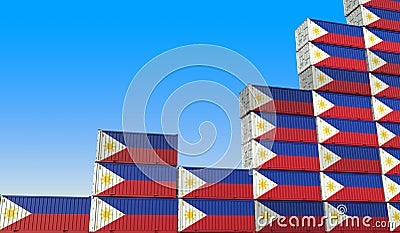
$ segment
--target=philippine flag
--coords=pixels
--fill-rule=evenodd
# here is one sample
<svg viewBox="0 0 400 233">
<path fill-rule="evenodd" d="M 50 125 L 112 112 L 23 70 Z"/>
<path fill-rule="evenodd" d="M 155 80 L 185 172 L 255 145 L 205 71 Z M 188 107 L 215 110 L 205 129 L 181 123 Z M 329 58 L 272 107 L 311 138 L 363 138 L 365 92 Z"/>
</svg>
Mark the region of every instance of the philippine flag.
<svg viewBox="0 0 400 233">
<path fill-rule="evenodd" d="M 371 28 L 364 28 L 364 35 L 366 48 L 377 51 L 381 51 L 393 53 L 400 53 L 400 33 L 391 31 L 377 29 Z"/>
<path fill-rule="evenodd" d="M 321 172 L 321 181 L 322 199 L 325 201 L 355 201 L 378 202 L 384 202 L 385 200 L 382 180 L 382 176 L 378 174 L 367 174 L 345 173 Z"/>
<path fill-rule="evenodd" d="M 352 95 L 331 93 L 319 92 L 313 91 L 313 98 L 314 110 L 315 116 L 334 118 L 361 120 L 368 120 L 373 121 L 373 116 L 371 106 L 371 97 Z"/>
<path fill-rule="evenodd" d="M 400 75 L 400 54 L 398 53 L 391 53 L 379 51 L 367 50 L 368 67 L 369 71 L 375 73 L 379 73 L 391 75 Z"/>
<path fill-rule="evenodd" d="M 378 134 L 379 146 L 385 148 L 400 148 L 400 124 L 381 122 L 380 123 L 376 123 L 377 129 Z"/>
<path fill-rule="evenodd" d="M 321 200 L 321 195 L 319 173 L 317 172 L 284 171 L 270 170 L 253 170 L 253 187 L 254 199 L 261 200 L 296 200 L 319 201 Z"/>
<path fill-rule="evenodd" d="M 400 99 L 400 80 L 397 76 L 393 76 L 378 74 L 370 74 L 371 91 L 373 96 L 379 97 L 383 97 Z"/>
</svg>

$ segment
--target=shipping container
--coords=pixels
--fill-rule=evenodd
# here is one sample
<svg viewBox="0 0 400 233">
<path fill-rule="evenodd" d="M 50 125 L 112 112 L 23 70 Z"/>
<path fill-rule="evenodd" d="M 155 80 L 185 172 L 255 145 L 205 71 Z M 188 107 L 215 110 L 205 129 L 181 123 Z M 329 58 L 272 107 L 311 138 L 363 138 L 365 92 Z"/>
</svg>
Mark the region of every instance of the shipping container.
<svg viewBox="0 0 400 233">
<path fill-rule="evenodd" d="M 383 98 L 377 97 L 373 97 L 372 100 L 373 105 L 374 119 L 375 121 L 384 122 L 400 123 L 400 100 L 396 99 Z"/>
<path fill-rule="evenodd" d="M 304 142 L 315 143 L 317 142 L 316 135 L 315 117 L 276 114 L 266 113 L 255 113 L 251 112 L 241 120 L 242 128 L 242 145 L 253 139 L 260 140 L 271 140 L 293 142 Z"/>
<path fill-rule="evenodd" d="M 376 123 L 378 136 L 379 146 L 383 148 L 396 148 L 400 149 L 400 124 L 391 123 L 383 122 L 379 122 L 381 123 Z"/>
<path fill-rule="evenodd" d="M 369 49 L 377 51 L 381 51 L 395 53 L 400 53 L 400 33 L 398 32 L 383 30 L 371 28 L 364 28 L 364 33 L 365 47 Z"/>
<path fill-rule="evenodd" d="M 314 42 L 344 46 L 359 48 L 364 48 L 363 32 L 361 27 L 351 25 L 335 23 L 328 22 L 317 20 L 310 19 L 306 19 L 295 31 L 296 43 L 296 51 L 298 51 L 305 45 L 309 42 Z"/>
<path fill-rule="evenodd" d="M 374 147 L 358 147 L 352 146 L 330 145 L 319 145 L 319 151 L 321 171 L 340 172 L 370 173 L 371 174 L 382 174 L 380 155 L 379 149 Z"/>
<path fill-rule="evenodd" d="M 400 203 L 387 203 L 387 207 L 389 222 L 390 223 L 389 228 L 391 232 L 399 232 L 400 230 L 400 223 L 399 219 L 400 215 Z"/>
<path fill-rule="evenodd" d="M 254 232 L 255 227 L 254 208 L 254 200 L 222 200 L 200 199 L 180 199 L 179 203 L 178 232 L 250 232 Z"/>
<path fill-rule="evenodd" d="M 383 174 L 392 175 L 400 175 L 400 150 L 398 149 L 393 149 L 387 148 L 383 149 L 381 148 L 379 149 L 380 155 L 381 165 Z"/>
<path fill-rule="evenodd" d="M 370 71 L 374 73 L 379 73 L 391 75 L 400 75 L 400 54 L 396 53 L 390 53 L 378 51 L 367 50 L 367 60 L 369 72 Z"/>
<path fill-rule="evenodd" d="M 125 163 L 148 164 L 163 164 L 175 166 L 177 165 L 177 161 L 178 135 L 172 135 L 151 134 L 141 133 L 135 133 L 99 130 L 98 134 L 97 147 L 96 161 L 99 162 Z"/>
<path fill-rule="evenodd" d="M 296 53 L 297 61 L 297 66 L 298 74 L 300 74 L 310 67 L 312 66 L 333 68 L 366 72 L 367 70 L 365 49 L 347 47 L 317 43 L 312 43 L 310 42 L 301 49 Z"/>
<path fill-rule="evenodd" d="M 0 232 L 5 233 L 13 233 L 17 232 L 24 233 L 40 233 L 71 232 L 84 233 L 88 232 L 90 208 L 90 197 L 79 198 L 77 197 L 61 197 L 17 196 L 2 196 L 0 204 Z"/>
<path fill-rule="evenodd" d="M 313 91 L 313 101 L 315 117 L 316 116 L 331 118 L 334 118 L 356 120 L 363 120 L 372 121 L 373 117 L 370 97 L 354 95 L 332 93 L 322 92 L 317 92 Z"/>
<path fill-rule="evenodd" d="M 152 233 L 156 232 L 165 233 L 170 233 L 177 232 L 178 214 L 178 199 L 141 198 L 128 198 L 106 197 L 94 197 L 92 200 L 90 215 L 90 232 L 119 233 L 137 232 L 144 233 Z"/>
<path fill-rule="evenodd" d="M 392 76 L 380 74 L 370 74 L 371 91 L 374 96 L 379 97 L 393 98 L 400 99 L 400 78 L 397 76 Z"/>
<path fill-rule="evenodd" d="M 400 11 L 400 1 L 396 0 L 344 0 L 345 17 L 346 16 L 353 12 L 357 7 L 361 6 L 359 5 L 373 7 L 383 9 L 396 11 Z"/>
<path fill-rule="evenodd" d="M 331 201 L 338 201 L 361 202 L 385 202 L 384 193 L 382 179 L 382 175 L 378 174 L 367 174 L 347 173 L 325 172 L 321 173 L 321 182 L 322 200 Z"/>
<path fill-rule="evenodd" d="M 328 118 L 321 118 L 317 117 L 317 129 L 318 139 L 319 143 L 326 144 L 333 144 L 355 146 L 365 146 L 378 147 L 378 137 L 376 133 L 377 128 L 375 123 L 371 121 L 349 120 L 338 119 Z"/>
<path fill-rule="evenodd" d="M 164 165 L 126 164 L 102 163 L 97 163 L 94 170 L 93 193 L 94 196 L 105 196 L 128 197 L 159 197 L 176 198 L 176 168 L 174 167 Z"/>
<path fill-rule="evenodd" d="M 386 203 L 366 203 L 344 202 L 325 202 L 324 205 L 324 213 L 327 218 L 325 222 L 326 232 L 338 233 L 351 232 L 359 233 L 364 232 L 389 232 L 388 222 L 389 220 Z"/>
<path fill-rule="evenodd" d="M 255 201 L 255 209 L 256 231 L 259 232 L 308 232 L 321 233 L 325 232 L 324 227 L 321 223 L 323 223 L 324 210 L 323 209 L 323 202 L 297 201 Z"/>
<path fill-rule="evenodd" d="M 268 170 L 253 170 L 253 187 L 254 199 L 259 200 L 296 200 L 317 201 L 321 201 L 320 176 L 319 172 L 290 171 Z"/>
<path fill-rule="evenodd" d="M 400 176 L 396 175 L 382 175 L 385 198 L 385 201 L 388 202 L 399 202 L 400 200 Z"/>
<path fill-rule="evenodd" d="M 400 31 L 400 12 L 393 11 L 381 9 L 370 7 L 359 6 L 350 14 L 346 18 L 348 24 L 358 26 L 365 26 L 369 28 L 375 28 L 387 30 L 392 31 Z"/>
<path fill-rule="evenodd" d="M 312 95 L 310 91 L 294 89 L 270 87 L 264 86 L 249 85 L 239 94 L 240 102 L 240 117 L 242 118 L 247 114 L 252 111 L 257 112 L 264 112 L 284 114 L 304 115 L 309 116 L 313 116 Z"/>
<path fill-rule="evenodd" d="M 285 142 L 276 142 L 268 140 L 252 140 L 242 146 L 243 167 L 248 168 L 286 170 L 318 171 L 319 171 L 318 146 L 317 144 L 307 143 Z"/>
<path fill-rule="evenodd" d="M 307 69 L 299 75 L 300 83 L 300 88 L 307 90 L 315 90 L 319 91 L 336 93 L 349 94 L 354 94 L 359 95 L 370 96 L 371 92 L 369 74 L 366 72 L 361 72 L 344 70 L 321 67 L 312 66 Z"/>
<path fill-rule="evenodd" d="M 252 175 L 250 170 L 242 169 L 228 169 L 206 168 L 196 168 L 178 167 L 178 197 L 183 198 L 217 199 L 240 199 L 244 200 L 248 199 L 252 199 Z"/>
</svg>

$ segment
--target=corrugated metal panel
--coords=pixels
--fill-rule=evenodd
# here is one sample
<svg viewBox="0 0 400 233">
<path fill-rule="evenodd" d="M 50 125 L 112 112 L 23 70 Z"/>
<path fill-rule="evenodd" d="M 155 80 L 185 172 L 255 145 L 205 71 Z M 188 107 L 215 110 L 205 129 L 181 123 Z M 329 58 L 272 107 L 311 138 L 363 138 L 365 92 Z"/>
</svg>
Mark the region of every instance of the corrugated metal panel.
<svg viewBox="0 0 400 233">
<path fill-rule="evenodd" d="M 274 112 L 282 114 L 287 114 L 304 115 L 313 116 L 312 99 L 312 95 L 310 91 L 299 90 L 297 89 L 280 88 L 263 86 L 249 85 L 239 94 L 240 102 L 240 117 L 242 118 L 247 114 L 252 111 L 259 112 Z"/>
<path fill-rule="evenodd" d="M 322 199 L 329 201 L 356 201 L 363 202 L 385 202 L 382 178 L 381 174 L 367 174 L 345 173 L 325 172 L 321 174 L 321 181 Z"/>
<path fill-rule="evenodd" d="M 242 165 L 246 168 L 272 169 L 281 170 L 291 170 L 314 171 L 319 171 L 318 147 L 317 144 L 288 142 L 277 142 L 266 140 L 257 141 L 253 140 L 242 146 L 243 156 L 246 161 L 251 161 Z"/>
<path fill-rule="evenodd" d="M 327 232 L 390 232 L 388 226 L 382 227 L 389 222 L 387 207 L 387 203 L 364 203 L 342 202 L 330 202 L 328 203 L 324 203 L 324 208 L 325 216 L 329 217 L 332 221 L 326 221 L 325 227 Z M 370 218 L 370 221 L 363 221 L 364 216 Z M 331 219 L 335 216 L 337 220 Z M 366 225 L 370 223 L 370 226 Z"/>
<path fill-rule="evenodd" d="M 90 202 L 90 198 L 56 197 L 40 197 L 18 196 L 1 196 L 0 215 L 0 232 L 62 232 L 66 231 L 71 232 L 87 232 L 89 224 Z"/>
<path fill-rule="evenodd" d="M 254 199 L 261 200 L 298 200 L 319 201 L 321 200 L 320 177 L 319 172 L 286 171 L 270 170 L 253 170 L 253 187 Z"/>
<path fill-rule="evenodd" d="M 314 112 L 316 116 L 332 118 L 348 119 L 353 120 L 366 120 L 373 121 L 373 116 L 371 107 L 371 99 L 370 97 L 354 95 L 342 94 L 319 92 L 314 92 L 313 95 Z"/>
<path fill-rule="evenodd" d="M 242 144 L 243 144 L 253 139 L 262 140 L 274 140 L 278 141 L 301 142 L 307 142 L 314 143 L 316 142 L 315 121 L 315 117 L 276 114 L 264 113 L 253 113 L 253 112 L 241 119 L 242 127 Z"/>
<path fill-rule="evenodd" d="M 400 2 L 397 0 L 344 0 L 343 3 L 344 1 L 345 16 L 349 15 L 352 12 L 360 5 L 373 7 L 383 9 L 396 11 L 400 11 Z"/>
<path fill-rule="evenodd" d="M 178 170 L 178 198 L 201 198 L 206 199 L 210 198 L 215 199 L 252 199 L 252 178 L 250 170 L 240 169 L 227 169 L 205 168 L 186 168 L 180 167 Z"/>
<path fill-rule="evenodd" d="M 372 28 L 377 28 L 392 31 L 400 31 L 400 12 L 393 11 L 381 9 L 370 7 L 359 6 L 351 13 L 346 17 L 348 24 L 353 25 L 360 26 L 364 26 Z"/>
<path fill-rule="evenodd" d="M 154 134 L 136 133 L 109 131 L 104 131 L 100 130 L 98 134 L 97 150 L 96 161 L 101 162 L 129 163 L 146 164 L 166 164 L 176 166 L 177 164 L 177 153 L 178 135 L 168 135 Z"/>
<path fill-rule="evenodd" d="M 176 170 L 174 167 L 162 165 L 146 165 L 124 164 L 100 163 L 95 165 L 93 188 L 93 195 L 98 196 L 108 196 L 131 197 L 165 197 L 176 198 Z"/>
<path fill-rule="evenodd" d="M 351 71 L 336 69 L 321 67 L 316 67 L 312 66 L 305 71 L 299 75 L 300 79 L 300 88 L 305 89 L 312 90 L 316 90 L 326 92 L 340 93 L 347 94 L 353 94 L 369 96 L 371 95 L 369 76 L 368 73 L 364 72 Z"/>
<path fill-rule="evenodd" d="M 377 123 L 377 128 L 378 136 L 379 146 L 385 148 L 400 148 L 400 124 L 391 123 L 383 122 L 379 122 L 381 123 Z"/>
<path fill-rule="evenodd" d="M 378 98 L 373 98 L 372 104 L 373 103 L 374 120 L 381 122 L 385 122 L 400 123 L 400 100 L 394 99 L 385 98 L 381 98 L 377 97 Z"/>
<path fill-rule="evenodd" d="M 319 145 L 319 152 L 321 167 L 321 171 L 346 172 L 367 173 L 378 174 L 382 173 L 380 161 L 380 156 L 379 149 L 374 147 L 358 147 L 350 146 L 328 145 Z"/>
<path fill-rule="evenodd" d="M 360 71 L 364 72 L 367 71 L 366 58 L 364 49 L 355 48 L 347 47 L 343 47 L 318 43 L 312 43 L 310 42 L 301 49 L 296 53 L 298 74 L 300 74 L 304 71 L 311 66 L 322 67 L 335 68 L 339 69 Z"/>
<path fill-rule="evenodd" d="M 176 232 L 178 227 L 178 199 L 139 198 L 126 198 L 104 197 L 96 197 L 92 199 L 92 206 L 90 216 L 90 232 L 171 232 Z"/>
<path fill-rule="evenodd" d="M 179 199 L 179 216 L 178 231 L 181 232 L 254 232 L 254 201 L 250 200 L 212 200 L 190 199 Z"/>
<path fill-rule="evenodd" d="M 400 54 L 394 53 L 386 53 L 388 52 L 377 51 L 367 50 L 368 66 L 369 71 L 376 73 L 379 73 L 391 75 L 400 75 Z"/>
<path fill-rule="evenodd" d="M 400 53 L 400 33 L 398 32 L 389 31 L 371 28 L 364 28 L 364 36 L 365 44 L 366 48 L 371 49 L 376 51 L 380 51 L 396 53 Z"/>
<path fill-rule="evenodd" d="M 370 79 L 372 94 L 377 97 L 383 97 L 400 99 L 400 80 L 398 76 L 393 76 L 378 74 L 370 74 Z"/>
<path fill-rule="evenodd" d="M 255 209 L 256 231 L 259 232 L 325 232 L 323 225 L 317 226 L 318 224 L 323 222 L 324 211 L 322 202 L 313 202 L 291 201 L 255 201 Z M 291 226 L 297 221 L 289 221 L 296 217 L 299 222 L 298 226 Z M 308 225 L 307 217 L 314 217 L 314 220 Z M 277 218 L 286 219 L 283 221 Z M 314 227 L 313 221 L 316 225 Z"/>
<path fill-rule="evenodd" d="M 376 133 L 377 128 L 374 122 L 368 121 L 345 120 L 341 119 L 325 118 L 317 118 L 317 129 L 318 139 L 319 143 L 328 144 L 334 144 L 354 146 L 365 146 L 378 147 L 378 137 Z"/>
<path fill-rule="evenodd" d="M 317 20 L 308 19 L 295 30 L 296 43 L 296 51 L 298 51 L 308 42 L 317 42 L 321 43 L 360 48 L 364 48 L 364 44 L 363 37 L 362 28 L 360 27 L 350 25 L 334 23 Z"/>
</svg>

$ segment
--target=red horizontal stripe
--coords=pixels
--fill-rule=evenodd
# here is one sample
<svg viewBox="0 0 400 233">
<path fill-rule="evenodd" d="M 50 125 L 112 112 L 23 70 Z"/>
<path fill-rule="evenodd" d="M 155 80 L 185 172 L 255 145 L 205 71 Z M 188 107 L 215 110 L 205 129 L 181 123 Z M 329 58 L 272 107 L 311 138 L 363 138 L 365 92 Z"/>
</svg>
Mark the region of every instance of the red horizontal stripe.
<svg viewBox="0 0 400 233">
<path fill-rule="evenodd" d="M 393 75 L 400 75 L 400 64 L 395 64 L 387 63 L 387 64 L 375 70 L 372 71 L 375 73 L 379 73 Z"/>
<path fill-rule="evenodd" d="M 378 138 L 376 134 L 368 134 L 349 132 L 340 132 L 340 133 L 327 140 L 322 143 L 327 144 L 335 144 L 342 145 L 361 146 L 366 146 L 377 147 L 378 145 Z"/>
<path fill-rule="evenodd" d="M 394 98 L 400 99 L 400 87 L 397 87 L 391 86 L 375 95 L 375 96 L 379 97 Z"/>
<path fill-rule="evenodd" d="M 337 162 L 326 169 L 323 171 L 340 172 L 349 172 L 362 173 L 377 174 L 381 174 L 381 167 L 380 160 L 367 160 L 347 159 L 343 158 Z"/>
<path fill-rule="evenodd" d="M 176 233 L 178 228 L 177 223 L 178 223 L 178 219 L 177 215 L 126 215 L 113 222 L 96 232 L 105 232 L 110 233 L 110 231 L 115 232 L 130 232 L 134 231 L 139 232 L 161 232 L 165 233 L 170 232 L 174 232 Z"/>
<path fill-rule="evenodd" d="M 398 136 L 397 136 L 391 140 L 380 147 L 387 148 L 400 148 L 400 137 Z"/>
<path fill-rule="evenodd" d="M 376 45 L 375 45 L 369 49 L 380 51 L 382 51 L 394 53 L 400 53 L 400 43 L 392 42 L 388 41 L 384 41 L 380 43 Z"/>
<path fill-rule="evenodd" d="M 185 198 L 198 198 L 211 199 L 242 199 L 249 200 L 253 199 L 253 188 L 252 184 L 230 184 L 219 183 L 215 184 L 206 185 L 196 190 L 195 190 L 184 197 Z"/>
<path fill-rule="evenodd" d="M 385 19 L 381 19 L 371 24 L 367 25 L 368 27 L 381 29 L 385 29 L 387 30 L 400 32 L 400 22 L 398 21 L 389 20 Z"/>
<path fill-rule="evenodd" d="M 367 72 L 366 60 L 359 60 L 346 58 L 334 57 L 330 57 L 316 64 L 315 65 L 315 66 L 320 67 L 326 67 L 342 69 L 347 70 L 351 70 Z"/>
<path fill-rule="evenodd" d="M 254 232 L 255 228 L 254 216 L 214 216 L 208 215 L 199 221 L 195 223 L 191 226 L 185 229 L 183 232 Z"/>
<path fill-rule="evenodd" d="M 61 232 L 65 230 L 73 232 L 87 232 L 89 227 L 89 221 L 90 217 L 89 214 L 85 215 L 79 214 L 32 214 L 9 226 L 0 231 L 1 232 L 38 232 Z"/>
<path fill-rule="evenodd" d="M 121 151 L 107 158 L 100 161 L 101 162 L 125 163 L 132 164 L 132 163 L 141 164 L 165 164 L 173 166 L 177 166 L 177 160 L 178 152 L 175 150 L 151 149 L 147 148 L 130 148 Z"/>
<path fill-rule="evenodd" d="M 279 185 L 273 189 L 265 194 L 258 198 L 258 200 L 298 200 L 317 201 L 321 201 L 321 191 L 319 186 L 291 186 Z"/>
<path fill-rule="evenodd" d="M 379 120 L 379 122 L 385 122 L 400 123 L 400 111 L 394 111 L 392 112 Z M 400 100 L 399 101 L 400 103 Z"/>
<path fill-rule="evenodd" d="M 372 108 L 360 108 L 352 107 L 340 106 L 336 106 L 331 109 L 322 113 L 322 114 L 318 115 L 322 117 L 333 118 L 347 119 L 354 120 L 367 120 L 372 121 L 373 117 Z"/>
<path fill-rule="evenodd" d="M 319 159 L 317 157 L 297 156 L 292 156 L 278 155 L 257 168 L 262 169 L 284 170 L 293 170 L 314 171 L 320 171 Z"/>
<path fill-rule="evenodd" d="M 343 189 L 329 198 L 328 201 L 339 201 L 358 202 L 356 201 L 365 202 L 383 202 L 385 201 L 383 188 L 371 188 L 351 187 L 344 187 Z"/>
<path fill-rule="evenodd" d="M 298 115 L 313 116 L 314 114 L 313 107 L 313 103 L 301 102 L 283 101 L 279 100 L 275 100 L 272 102 L 270 102 L 256 109 L 255 111 L 260 112 L 275 112 L 281 114 L 291 114 Z"/>
<path fill-rule="evenodd" d="M 155 197 L 176 198 L 176 182 L 159 182 L 139 180 L 127 180 L 95 196 L 108 196 L 131 197 Z"/>
<path fill-rule="evenodd" d="M 338 93 L 351 94 L 363 95 L 367 95 L 365 96 L 371 95 L 371 91 L 370 84 L 353 82 L 348 82 L 339 80 L 335 80 L 331 82 L 316 90 Z"/>
<path fill-rule="evenodd" d="M 325 35 L 312 41 L 314 42 L 318 42 L 326 44 L 331 44 L 335 45 L 351 47 L 360 48 L 364 48 L 364 38 L 360 37 L 350 36 L 341 34 L 337 34 L 329 33 Z"/>
<path fill-rule="evenodd" d="M 274 140 L 278 141 L 297 142 L 304 142 L 317 143 L 316 132 L 315 130 L 309 130 L 290 128 L 274 128 L 276 129 L 270 131 L 263 135 L 255 139 L 262 140 Z"/>
</svg>

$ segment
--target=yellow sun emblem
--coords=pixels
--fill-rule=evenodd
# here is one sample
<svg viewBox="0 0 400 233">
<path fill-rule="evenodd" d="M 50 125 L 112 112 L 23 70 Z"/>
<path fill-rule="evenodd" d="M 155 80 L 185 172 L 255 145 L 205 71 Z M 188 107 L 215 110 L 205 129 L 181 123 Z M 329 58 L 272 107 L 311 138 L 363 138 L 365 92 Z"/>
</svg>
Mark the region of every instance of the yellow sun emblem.
<svg viewBox="0 0 400 233">
<path fill-rule="evenodd" d="M 328 182 L 327 187 L 327 189 L 331 192 L 333 192 L 336 188 L 335 184 L 333 183 L 335 182 L 330 181 L 332 182 Z"/>
<path fill-rule="evenodd" d="M 326 135 L 330 135 L 332 132 L 331 128 L 327 126 L 324 126 L 322 131 L 324 131 L 322 132 Z"/>
<path fill-rule="evenodd" d="M 265 190 L 268 188 L 268 184 L 267 181 L 263 180 L 261 180 L 258 185 L 259 185 L 260 189 Z"/>
<path fill-rule="evenodd" d="M 196 181 L 192 178 L 188 178 L 185 182 L 185 183 L 188 188 L 192 188 L 196 185 Z"/>
<path fill-rule="evenodd" d="M 107 221 L 112 219 L 113 214 L 111 210 L 107 208 L 105 210 L 104 208 L 101 212 L 101 218 L 102 220 L 106 220 Z"/>
<path fill-rule="evenodd" d="M 104 175 L 103 175 L 100 180 L 101 180 L 101 183 L 106 185 L 110 185 L 112 182 L 112 175 L 108 174 Z"/>
<path fill-rule="evenodd" d="M 191 221 L 195 220 L 196 216 L 196 214 L 194 210 L 187 210 L 185 214 L 185 219 Z"/>
<path fill-rule="evenodd" d="M 16 219 L 18 215 L 18 210 L 16 208 L 10 207 L 11 208 L 6 208 L 4 215 L 6 216 L 4 217 L 10 221 L 11 220 L 12 220 Z"/>
</svg>

